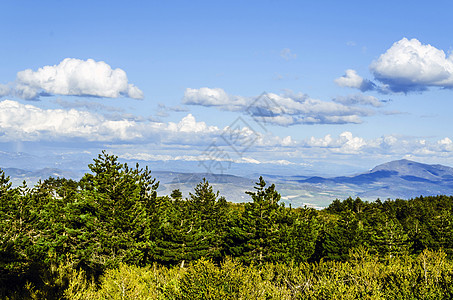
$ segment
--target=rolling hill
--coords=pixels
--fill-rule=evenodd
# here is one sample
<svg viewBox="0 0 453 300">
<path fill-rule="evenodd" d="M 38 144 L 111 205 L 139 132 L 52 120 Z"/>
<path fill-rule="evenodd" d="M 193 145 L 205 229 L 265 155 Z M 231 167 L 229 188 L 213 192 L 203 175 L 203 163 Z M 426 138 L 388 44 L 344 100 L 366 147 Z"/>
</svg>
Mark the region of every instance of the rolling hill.
<svg viewBox="0 0 453 300">
<path fill-rule="evenodd" d="M 423 196 L 443 194 L 453 195 L 453 168 L 442 165 L 431 165 L 403 159 L 381 164 L 366 172 L 348 176 L 327 177 L 299 175 L 295 176 L 287 176 L 267 174 L 263 176 L 268 183 L 275 183 L 282 196 L 282 201 L 295 207 L 307 205 L 318 208 L 327 206 L 335 199 L 344 199 L 348 197 L 359 197 L 365 200 L 372 201 L 377 199 L 398 198 L 407 199 L 423 195 Z M 224 174 L 198 173 L 189 173 L 165 171 L 155 171 L 151 174 L 160 181 L 159 195 L 169 195 L 175 189 L 180 189 L 184 197 L 189 197 L 189 193 L 193 192 L 193 188 L 204 178 L 230 202 L 244 202 L 250 199 L 244 191 L 252 191 L 254 184 L 257 180 L 259 175 L 254 178 Z M 55 168 L 47 168 L 31 171 L 15 168 L 4 168 L 6 174 L 11 177 L 13 184 L 17 186 L 26 180 L 30 187 L 40 179 L 45 179 L 51 176 L 78 179 L 82 176 L 83 172 L 65 171 Z"/>
</svg>

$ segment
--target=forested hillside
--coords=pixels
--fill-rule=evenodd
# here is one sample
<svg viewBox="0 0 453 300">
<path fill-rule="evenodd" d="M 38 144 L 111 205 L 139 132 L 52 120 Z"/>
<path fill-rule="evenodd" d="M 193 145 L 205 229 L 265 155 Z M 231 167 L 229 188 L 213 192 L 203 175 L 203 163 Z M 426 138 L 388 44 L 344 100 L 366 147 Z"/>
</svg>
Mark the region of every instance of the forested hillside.
<svg viewBox="0 0 453 300">
<path fill-rule="evenodd" d="M 285 207 L 275 185 L 268 185 L 261 177 L 248 193 L 249 203 L 234 204 L 214 190 L 206 180 L 201 181 L 186 200 L 177 189 L 170 196 L 160 196 L 156 193 L 158 182 L 147 168 L 133 167 L 118 162 L 117 157 L 102 153 L 89 166 L 91 171 L 78 181 L 50 177 L 33 187 L 12 188 L 6 173 L 0 173 L 0 294 L 2 298 L 97 298 L 125 299 L 118 295 L 135 291 L 138 298 L 181 298 L 194 299 L 195 295 L 205 298 L 255 299 L 260 298 L 328 298 L 338 292 L 361 298 L 367 295 L 374 299 L 396 298 L 400 295 L 432 295 L 433 299 L 450 298 L 453 294 L 453 215 L 453 196 L 421 197 L 408 200 L 380 200 L 365 202 L 358 199 L 336 200 L 325 210 Z M 116 284 L 120 281 L 124 285 L 122 293 Z"/>
</svg>

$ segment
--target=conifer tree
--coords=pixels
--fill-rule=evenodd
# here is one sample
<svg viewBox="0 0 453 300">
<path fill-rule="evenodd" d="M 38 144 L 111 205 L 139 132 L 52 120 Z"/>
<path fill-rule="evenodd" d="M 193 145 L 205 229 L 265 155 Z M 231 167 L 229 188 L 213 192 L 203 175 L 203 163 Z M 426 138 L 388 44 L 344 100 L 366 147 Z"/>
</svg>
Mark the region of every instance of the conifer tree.
<svg viewBox="0 0 453 300">
<path fill-rule="evenodd" d="M 332 260 L 337 260 L 344 261 L 348 259 L 350 250 L 363 244 L 365 231 L 364 233 L 363 223 L 357 218 L 356 214 L 349 210 L 347 210 L 341 213 L 340 218 L 333 227 L 327 228 L 322 247 L 323 247 L 323 255 Z"/>
<path fill-rule="evenodd" d="M 110 155 L 103 151 L 89 167 L 92 173 L 84 176 L 80 181 L 81 191 L 81 201 L 69 207 L 72 211 L 71 215 L 82 217 L 87 226 L 82 226 L 82 230 L 95 231 L 94 235 L 90 233 L 76 235 L 89 237 L 92 251 L 85 254 L 90 261 L 98 261 L 100 266 L 111 264 L 115 265 L 121 261 L 139 264 L 143 264 L 150 261 L 153 251 L 153 243 L 158 229 L 157 218 L 157 194 L 158 182 L 152 178 L 151 173 L 148 168 L 142 169 L 137 164 L 135 168 L 130 168 L 127 164 L 123 164 L 118 161 L 118 157 Z"/>
<path fill-rule="evenodd" d="M 282 239 L 285 235 L 285 225 L 287 214 L 284 204 L 279 203 L 281 196 L 275 189 L 274 184 L 266 188 L 266 183 L 261 176 L 255 187 L 256 192 L 245 192 L 252 197 L 252 202 L 246 203 L 243 215 L 244 222 L 243 227 L 246 237 L 246 242 L 244 258 L 246 262 L 255 262 L 259 264 L 268 261 L 275 261 L 283 254 L 280 252 L 282 243 Z"/>
<path fill-rule="evenodd" d="M 179 263 L 186 261 L 194 260 L 203 257 L 219 260 L 222 254 L 222 243 L 224 239 L 226 210 L 226 201 L 223 197 L 219 197 L 219 192 L 214 193 L 206 178 L 195 187 L 194 192 L 189 194 L 190 197 L 184 201 L 176 200 L 173 203 L 173 207 L 169 207 L 165 213 L 165 221 L 161 223 L 161 238 L 158 242 L 158 250 L 157 257 L 158 261 L 172 263 Z"/>
</svg>

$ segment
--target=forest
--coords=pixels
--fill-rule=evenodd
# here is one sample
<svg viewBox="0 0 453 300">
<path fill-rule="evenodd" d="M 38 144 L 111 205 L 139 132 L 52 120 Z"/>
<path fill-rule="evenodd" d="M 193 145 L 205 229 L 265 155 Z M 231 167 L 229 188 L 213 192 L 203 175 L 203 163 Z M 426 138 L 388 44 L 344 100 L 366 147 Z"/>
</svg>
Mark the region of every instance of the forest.
<svg viewBox="0 0 453 300">
<path fill-rule="evenodd" d="M 7 174 L 0 170 L 0 298 L 7 299 L 453 299 L 453 197 L 444 195 L 368 202 L 357 199 L 334 200 L 327 208 L 321 210 L 305 207 L 287 207 L 281 202 L 277 187 L 259 178 L 248 194 L 248 202 L 239 204 L 231 202 L 214 190 L 207 180 L 201 181 L 185 199 L 177 189 L 168 196 L 159 196 L 156 191 L 159 183 L 148 168 L 133 167 L 119 162 L 118 157 L 102 152 L 89 166 L 90 171 L 78 181 L 62 178 L 48 178 L 31 187 L 26 186 L 13 187 Z"/>
</svg>

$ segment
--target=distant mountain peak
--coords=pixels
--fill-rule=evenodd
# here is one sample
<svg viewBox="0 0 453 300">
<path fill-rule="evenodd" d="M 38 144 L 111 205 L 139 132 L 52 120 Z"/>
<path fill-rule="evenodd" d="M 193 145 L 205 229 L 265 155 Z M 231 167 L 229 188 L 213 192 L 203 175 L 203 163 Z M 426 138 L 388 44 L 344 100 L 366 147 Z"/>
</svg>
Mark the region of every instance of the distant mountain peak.
<svg viewBox="0 0 453 300">
<path fill-rule="evenodd" d="M 446 176 L 450 176 L 453 175 L 453 168 L 438 164 L 426 164 L 406 159 L 402 159 L 385 163 L 377 166 L 369 172 L 372 173 L 379 171 L 392 171 L 396 172 L 400 176 L 414 176 L 429 180 L 440 180 Z"/>
</svg>

